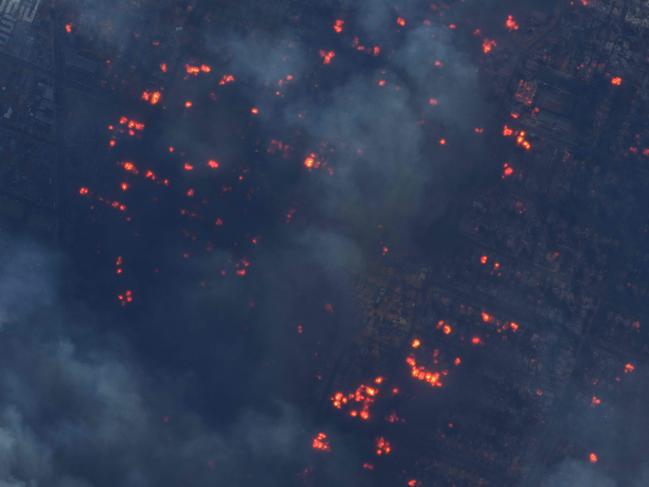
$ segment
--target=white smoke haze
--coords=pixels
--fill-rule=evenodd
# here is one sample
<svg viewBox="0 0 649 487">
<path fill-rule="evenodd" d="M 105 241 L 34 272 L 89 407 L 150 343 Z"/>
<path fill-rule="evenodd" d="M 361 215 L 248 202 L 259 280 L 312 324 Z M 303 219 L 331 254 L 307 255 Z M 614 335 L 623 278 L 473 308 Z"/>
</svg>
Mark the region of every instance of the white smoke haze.
<svg viewBox="0 0 649 487">
<path fill-rule="evenodd" d="M 55 487 L 148 486 L 176 486 L 189 481 L 194 485 L 212 485 L 218 478 L 240 485 L 257 485 L 258 472 L 249 469 L 249 464 L 283 464 L 295 458 L 310 430 L 292 406 L 278 402 L 273 411 L 244 408 L 236 421 L 224 430 L 211 429 L 183 400 L 184 389 L 175 382 L 147 374 L 128 352 L 128 346 L 118 339 L 101 340 L 102 348 L 93 337 L 87 344 L 77 337 L 92 336 L 95 318 L 89 311 L 81 322 L 69 321 L 57 296 L 60 283 L 53 254 L 36 246 L 4 244 L 5 251 L 0 276 L 0 288 L 4 290 L 0 311 L 11 317 L 0 334 L 0 485 L 15 487 L 51 486 Z M 19 278 L 16 274 L 16 265 L 25 267 Z M 273 474 L 277 478 L 286 474 L 282 470 Z M 32 266 L 40 272 L 26 272 Z"/>
</svg>

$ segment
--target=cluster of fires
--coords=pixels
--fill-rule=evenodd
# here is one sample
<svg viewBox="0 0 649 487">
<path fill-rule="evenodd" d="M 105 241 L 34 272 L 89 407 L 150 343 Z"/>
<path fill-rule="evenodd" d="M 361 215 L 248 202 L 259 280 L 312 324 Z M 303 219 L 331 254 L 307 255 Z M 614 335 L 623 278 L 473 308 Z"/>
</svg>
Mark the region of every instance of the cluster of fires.
<svg viewBox="0 0 649 487">
<path fill-rule="evenodd" d="M 445 320 L 439 320 L 431 331 L 434 335 L 430 340 L 436 342 L 436 347 L 431 350 L 427 349 L 423 339 L 415 337 L 410 340 L 410 350 L 405 360 L 409 376 L 416 382 L 420 382 L 434 389 L 444 388 L 445 381 L 451 377 L 451 369 L 462 366 L 463 361 L 460 356 L 446 356 L 443 350 L 443 340 L 453 339 L 473 347 L 486 345 L 485 337 L 470 333 L 466 334 Z M 383 377 L 378 377 L 369 384 L 362 384 L 350 393 L 338 391 L 331 396 L 331 403 L 334 409 L 345 412 L 349 417 L 377 423 L 384 421 L 390 424 L 398 424 L 404 421 L 394 410 L 383 418 L 373 416 L 372 408 L 383 402 L 388 403 L 401 392 L 400 386 L 385 387 L 387 379 Z M 487 311 L 483 311 L 473 318 L 483 326 L 487 326 L 490 334 L 515 333 L 520 332 L 520 326 L 517 322 L 499 319 Z M 393 450 L 392 442 L 381 436 L 375 442 L 375 454 L 380 457 L 389 455 Z M 396 374 L 390 379 L 393 384 L 400 374 Z M 381 404 L 381 409 L 385 409 L 386 404 Z M 412 480 L 414 485 L 418 485 L 416 480 Z M 374 469 L 374 463 L 368 464 Z"/>
<path fill-rule="evenodd" d="M 527 134 L 525 130 L 516 130 L 506 125 L 503 128 L 502 133 L 504 137 L 513 137 L 517 145 L 526 151 L 530 151 L 532 147 L 530 142 L 527 139 Z"/>
<path fill-rule="evenodd" d="M 118 191 L 125 196 L 141 181 L 162 191 L 179 190 L 186 204 L 176 210 L 183 219 L 198 225 L 209 226 L 212 235 L 222 235 L 228 226 L 228 219 L 212 212 L 213 202 L 200 191 L 200 179 L 218 175 L 218 186 L 220 195 L 230 194 L 240 187 L 244 200 L 252 199 L 255 188 L 245 186 L 249 176 L 247 167 L 229 168 L 230 164 L 214 157 L 193 158 L 188 156 L 192 148 L 167 145 L 166 153 L 173 162 L 162 170 L 149 161 L 117 159 Z M 489 334 L 517 333 L 520 329 L 518 322 L 497 319 L 489 312 L 483 310 L 477 320 L 490 329 L 484 335 L 463 333 L 459 326 L 440 319 L 432 328 L 433 338 L 412 338 L 405 360 L 405 371 L 417 386 L 429 386 L 429 393 L 434 394 L 453 378 L 452 371 L 464 364 L 461 356 L 444 354 L 443 341 L 454 339 L 474 350 L 487 345 Z M 330 396 L 331 406 L 349 418 L 363 422 L 382 421 L 373 414 L 376 403 L 400 395 L 400 386 L 386 387 L 387 378 L 379 376 L 347 392 L 337 391 Z M 287 135 L 260 141 L 260 151 L 272 158 L 288 160 L 304 173 L 334 175 L 335 159 L 319 149 L 326 146 L 326 141 L 300 152 L 298 136 Z M 189 61 L 178 67 L 183 81 L 189 83 L 207 79 L 212 81 L 210 99 L 218 98 L 215 91 L 228 89 L 242 77 L 237 73 L 216 73 L 216 69 L 204 62 Z M 124 115 L 115 123 L 108 125 L 108 147 L 117 153 L 121 141 L 136 142 L 142 138 L 146 126 L 138 116 Z M 246 255 L 261 241 L 258 233 L 251 233 L 236 241 L 242 255 L 232 259 L 219 270 L 219 276 L 249 277 L 253 260 Z M 194 101 L 183 98 L 172 100 L 166 88 L 139 86 L 139 103 L 147 110 L 162 110 L 168 103 L 192 112 Z M 127 205 L 120 200 L 104 196 L 83 185 L 78 191 L 80 195 L 89 201 L 92 210 L 97 202 L 124 214 L 128 223 L 134 219 L 127 211 Z M 528 131 L 504 125 L 501 136 L 513 139 L 516 146 L 527 152 L 533 150 Z M 380 58 L 388 49 L 377 44 L 364 44 L 358 36 L 351 36 L 350 50 L 370 55 L 366 59 Z M 317 61 L 331 70 L 342 56 L 333 49 L 324 48 L 317 51 Z M 328 433 L 319 432 L 312 438 L 311 447 L 318 452 L 329 453 L 333 450 Z M 388 457 L 393 451 L 393 443 L 383 435 L 375 438 L 373 453 L 378 457 Z M 479 38 L 479 47 L 484 55 L 492 54 L 498 47 L 498 41 L 484 36 L 479 28 L 473 34 Z M 292 74 L 285 74 L 272 87 L 272 95 L 277 97 L 296 80 Z M 126 307 L 134 301 L 134 291 L 123 286 L 120 281 L 117 299 L 119 306 Z M 264 116 L 262 99 L 259 105 L 249 106 L 246 111 L 251 126 Z M 345 19 L 335 19 L 331 24 L 332 35 L 344 38 L 349 29 Z M 502 22 L 507 32 L 513 33 L 521 29 L 519 22 L 510 14 Z M 398 16 L 393 27 L 401 32 L 413 25 L 414 21 Z M 294 220 L 297 208 L 282 208 L 281 220 L 288 224 Z M 503 180 L 512 177 L 516 171 L 510 162 L 504 162 L 501 167 Z M 498 271 L 501 265 L 497 260 L 492 263 L 487 255 L 480 257 L 480 264 Z M 194 231 L 184 227 L 183 234 L 192 244 L 200 239 Z M 115 272 L 120 277 L 125 271 L 124 260 L 120 255 L 115 263 Z M 383 419 L 388 423 L 397 424 L 403 420 L 393 411 Z M 163 75 L 172 74 L 173 68 L 170 63 L 162 62 L 158 67 Z M 440 103 L 437 98 L 427 98 L 424 108 L 437 107 Z M 216 238 L 204 243 L 206 252 L 214 251 Z M 636 367 L 628 362 L 622 371 L 626 374 L 632 374 Z M 388 247 L 381 242 L 378 247 L 382 256 L 389 254 Z M 421 485 L 419 480 L 408 478 L 405 484 L 412 487 Z M 613 86 L 621 86 L 623 78 L 615 76 L 610 81 Z M 593 395 L 591 406 L 599 406 L 602 399 Z M 378 80 L 378 87 L 389 86 L 386 77 Z M 477 136 L 485 133 L 485 128 L 479 126 L 473 130 Z M 591 464 L 599 461 L 596 453 L 589 454 Z M 438 138 L 439 146 L 447 146 L 447 138 Z M 434 59 L 434 65 L 442 70 L 444 62 Z M 373 471 L 374 463 L 364 463 L 363 468 Z M 425 344 L 435 342 L 433 350 L 427 350 Z M 450 31 L 458 28 L 455 24 L 449 24 Z M 526 85 L 520 88 L 526 94 L 529 90 Z M 186 258 L 191 254 L 187 250 L 181 257 Z M 299 324 L 298 333 L 303 334 L 303 327 Z"/>
<path fill-rule="evenodd" d="M 371 408 L 379 395 L 380 391 L 380 387 L 384 381 L 383 377 L 376 377 L 373 382 L 374 385 L 370 386 L 362 384 L 353 392 L 346 394 L 342 392 L 335 392 L 331 399 L 333 407 L 340 410 L 347 409 L 350 417 L 359 419 L 365 421 L 369 420 L 371 416 Z"/>
</svg>

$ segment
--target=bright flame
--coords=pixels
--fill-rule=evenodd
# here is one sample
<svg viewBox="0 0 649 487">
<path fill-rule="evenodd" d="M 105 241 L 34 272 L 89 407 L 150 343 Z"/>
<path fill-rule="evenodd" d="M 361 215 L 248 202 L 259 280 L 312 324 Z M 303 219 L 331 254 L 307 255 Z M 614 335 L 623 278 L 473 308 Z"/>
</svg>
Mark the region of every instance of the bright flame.
<svg viewBox="0 0 649 487">
<path fill-rule="evenodd" d="M 163 94 L 159 91 L 143 91 L 141 98 L 143 101 L 147 102 L 152 105 L 156 105 L 160 102 L 162 95 Z"/>
<path fill-rule="evenodd" d="M 325 433 L 320 432 L 313 438 L 312 443 L 312 448 L 315 450 L 325 452 L 330 452 L 331 448 L 329 442 Z"/>
<path fill-rule="evenodd" d="M 482 49 L 484 54 L 488 54 L 492 52 L 492 51 L 497 45 L 496 41 L 491 39 L 484 39 L 482 45 Z"/>
<path fill-rule="evenodd" d="M 392 448 L 390 442 L 388 441 L 383 437 L 379 437 L 376 441 L 376 454 L 379 456 L 385 456 L 389 455 L 392 451 Z"/>
<path fill-rule="evenodd" d="M 517 23 L 512 15 L 508 15 L 508 16 L 505 22 L 505 27 L 510 31 L 515 31 L 519 30 L 519 24 Z"/>
<path fill-rule="evenodd" d="M 332 50 L 328 51 L 322 50 L 321 49 L 319 53 L 321 58 L 323 58 L 323 64 L 327 65 L 330 64 L 335 56 L 335 52 Z"/>
</svg>

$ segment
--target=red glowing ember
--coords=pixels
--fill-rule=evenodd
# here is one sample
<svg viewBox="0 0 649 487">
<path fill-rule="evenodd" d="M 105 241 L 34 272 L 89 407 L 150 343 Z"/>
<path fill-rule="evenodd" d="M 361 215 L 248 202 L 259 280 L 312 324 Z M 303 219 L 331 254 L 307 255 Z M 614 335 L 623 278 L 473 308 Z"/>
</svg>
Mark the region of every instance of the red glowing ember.
<svg viewBox="0 0 649 487">
<path fill-rule="evenodd" d="M 321 165 L 321 161 L 318 158 L 318 157 L 316 153 L 309 153 L 305 158 L 303 164 L 306 169 L 310 171 L 314 169 L 318 169 Z"/>
<path fill-rule="evenodd" d="M 379 456 L 385 456 L 389 455 L 392 451 L 392 448 L 390 442 L 388 441 L 383 437 L 379 437 L 376 441 L 376 454 Z"/>
<path fill-rule="evenodd" d="M 482 49 L 484 54 L 488 54 L 492 52 L 492 51 L 497 45 L 496 41 L 491 39 L 484 39 L 482 45 Z"/>
<path fill-rule="evenodd" d="M 329 51 L 321 50 L 319 52 L 320 57 L 323 59 L 323 64 L 327 65 L 330 64 L 335 56 L 335 52 L 332 50 Z"/>
<path fill-rule="evenodd" d="M 508 16 L 505 22 L 505 27 L 510 31 L 515 31 L 519 30 L 519 24 L 517 23 L 512 15 L 508 15 Z"/>
<path fill-rule="evenodd" d="M 162 95 L 160 91 L 143 91 L 141 98 L 143 101 L 147 102 L 152 105 L 156 105 L 160 102 Z"/>
<path fill-rule="evenodd" d="M 222 86 L 232 83 L 236 80 L 234 76 L 231 74 L 227 74 L 223 76 L 219 82 L 219 85 Z"/>
<path fill-rule="evenodd" d="M 125 306 L 133 302 L 133 294 L 131 290 L 127 290 L 122 294 L 118 295 L 118 300 L 122 306 Z"/>
<path fill-rule="evenodd" d="M 130 173 L 136 175 L 138 174 L 138 170 L 134 163 L 133 163 L 129 161 L 122 162 L 122 166 L 125 171 Z"/>
<path fill-rule="evenodd" d="M 323 452 L 330 452 L 331 448 L 329 442 L 325 433 L 320 432 L 313 438 L 312 443 L 312 449 Z"/>
<path fill-rule="evenodd" d="M 198 65 L 194 65 L 186 64 L 185 66 L 185 70 L 188 75 L 197 76 L 202 73 L 206 74 L 211 72 L 212 68 L 208 65 L 204 64 Z"/>
<path fill-rule="evenodd" d="M 378 387 L 361 384 L 354 392 L 346 394 L 342 392 L 335 392 L 331 399 L 333 407 L 337 409 L 349 408 L 349 416 L 353 418 L 359 418 L 366 422 L 370 417 L 370 409 L 380 391 Z M 377 377 L 374 381 L 376 385 L 380 385 L 383 381 L 383 377 Z"/>
<path fill-rule="evenodd" d="M 447 375 L 447 371 L 439 372 L 429 370 L 422 366 L 418 366 L 416 360 L 414 356 L 410 356 L 406 358 L 406 362 L 409 366 L 411 370 L 411 376 L 415 379 L 424 382 L 426 382 L 433 387 L 439 388 L 443 386 L 441 379 L 442 375 Z"/>
</svg>

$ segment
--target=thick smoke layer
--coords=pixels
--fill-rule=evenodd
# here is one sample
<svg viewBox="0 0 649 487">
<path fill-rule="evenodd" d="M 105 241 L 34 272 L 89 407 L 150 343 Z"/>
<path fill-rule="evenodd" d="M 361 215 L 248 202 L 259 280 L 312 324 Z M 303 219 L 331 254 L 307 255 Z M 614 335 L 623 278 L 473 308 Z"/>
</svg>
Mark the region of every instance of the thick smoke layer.
<svg viewBox="0 0 649 487">
<path fill-rule="evenodd" d="M 274 401 L 260 409 L 251 403 L 242 407 L 234 420 L 218 429 L 209 418 L 201 417 L 183 398 L 187 385 L 179 378 L 143 369 L 132 355 L 131 347 L 119 337 L 109 333 L 98 335 L 96 317 L 91 311 L 62 300 L 57 291 L 61 284 L 61 260 L 41 247 L 4 243 L 0 286 L 4 289 L 1 310 L 4 317 L 0 347 L 0 476 L 5 487 L 44 485 L 58 487 L 120 485 L 126 486 L 229 485 L 279 485 L 293 476 L 307 459 L 303 443 L 313 429 L 305 419 L 291 404 Z M 262 470 L 267 483 L 259 483 Z"/>
<path fill-rule="evenodd" d="M 426 252 L 414 235 L 435 233 L 438 224 L 486 164 L 493 164 L 492 147 L 473 130 L 493 126 L 498 112 L 483 93 L 479 76 L 480 46 L 470 33 L 479 24 L 484 33 L 500 33 L 504 13 L 551 8 L 544 1 L 459 2 L 444 19 L 399 30 L 395 18 L 424 18 L 431 11 L 428 2 L 365 0 L 352 4 L 342 40 L 333 37 L 331 26 L 339 12 L 330 1 L 331 18 L 310 18 L 308 7 L 271 28 L 245 33 L 215 25 L 226 6 L 204 0 L 189 15 L 184 2 L 168 2 L 170 15 L 159 27 L 195 41 L 181 48 L 179 64 L 205 60 L 238 78 L 228 95 L 217 95 L 216 110 L 196 106 L 194 119 L 172 106 L 151 118 L 151 135 L 138 147 L 127 147 L 121 155 L 152 164 L 160 160 L 160 170 L 172 172 L 166 145 L 188 148 L 183 156 L 206 160 L 216 152 L 224 174 L 249 177 L 251 192 L 221 192 L 224 181 L 210 178 L 207 168 L 174 176 L 211 202 L 199 223 L 181 221 L 177 208 L 188 206 L 184 193 L 174 187 L 171 196 L 134 196 L 130 206 L 141 208 L 134 225 L 124 232 L 121 220 L 94 222 L 81 229 L 71 252 L 60 255 L 31 244 L 4 241 L 0 287 L 0 487 L 281 486 L 309 483 L 317 472 L 319 485 L 365 485 L 358 468 L 365 460 L 348 431 L 330 425 L 318 408 L 326 375 L 361 327 L 362 315 L 355 298 L 354 279 L 389 253 L 418 256 Z M 64 2 L 77 16 L 74 24 L 116 62 L 128 55 L 131 35 L 146 18 L 146 10 L 122 1 L 118 6 L 89 1 L 79 10 Z M 616 487 L 621 484 L 578 463 L 564 462 L 543 473 L 548 486 Z M 128 283 L 135 289 L 135 303 L 126 309 L 115 305 L 112 284 L 99 261 L 113 263 L 117 255 L 125 257 Z M 335 461 L 323 462 L 310 449 L 311 438 L 325 426 L 338 454 Z M 164 102 L 176 95 L 195 100 L 214 87 L 196 83 L 188 88 L 175 86 L 164 93 Z M 380 54 L 349 55 L 352 31 L 369 48 L 380 45 Z M 287 158 L 266 153 L 271 141 L 287 138 Z M 469 34 L 452 35 L 446 23 L 466 21 Z M 183 233 L 211 241 L 213 252 L 180 237 Z M 307 172 L 303 163 L 312 154 L 322 166 Z M 277 80 L 286 80 L 275 103 L 267 94 L 279 89 Z M 70 132 L 87 124 L 88 120 L 69 120 Z M 324 64 L 323 50 L 337 52 L 329 64 Z M 221 234 L 211 230 L 217 217 L 224 222 Z M 134 105 L 116 97 L 115 110 Z M 299 16 L 306 25 L 321 24 L 319 31 L 293 21 Z M 107 119 L 114 114 L 92 112 L 92 118 Z M 191 20 L 179 31 L 179 16 Z M 248 272 L 244 279 L 234 278 L 236 270 Z M 251 123 L 251 107 L 260 109 Z M 245 15 L 254 22 L 254 10 Z"/>
</svg>

